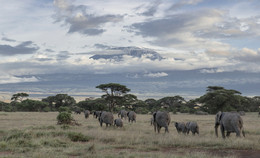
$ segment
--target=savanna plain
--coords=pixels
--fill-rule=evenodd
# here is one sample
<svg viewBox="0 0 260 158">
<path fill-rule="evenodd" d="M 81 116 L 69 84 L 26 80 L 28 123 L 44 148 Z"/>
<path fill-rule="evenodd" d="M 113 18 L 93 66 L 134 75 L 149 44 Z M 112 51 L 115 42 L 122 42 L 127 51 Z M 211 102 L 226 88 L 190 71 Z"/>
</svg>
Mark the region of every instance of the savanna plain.
<svg viewBox="0 0 260 158">
<path fill-rule="evenodd" d="M 257 113 L 247 113 L 243 118 L 246 137 L 237 138 L 233 132 L 229 138 L 224 140 L 220 137 L 216 138 L 214 128 L 215 115 L 171 114 L 171 123 L 169 127 L 169 133 L 164 134 L 164 128 L 161 129 L 161 133 L 155 133 L 153 127 L 150 123 L 150 119 L 153 115 L 144 115 L 138 114 L 136 123 L 130 123 L 124 119 L 124 128 L 106 127 L 103 123 L 103 127 L 100 127 L 98 120 L 91 115 L 88 119 L 84 119 L 84 114 L 72 114 L 73 118 L 81 125 L 75 126 L 57 125 L 57 118 L 58 112 L 0 112 L 0 157 L 12 158 L 31 157 L 38 158 L 55 157 L 59 158 L 70 157 L 110 158 L 142 158 L 146 157 L 161 158 L 168 157 L 179 158 L 209 158 L 228 157 L 232 158 L 241 157 L 249 157 L 253 158 L 260 157 L 260 118 Z M 188 135 L 178 134 L 173 124 L 174 121 L 180 122 L 197 121 L 200 129 L 200 135 Z M 117 118 L 116 113 L 113 118 Z"/>
</svg>

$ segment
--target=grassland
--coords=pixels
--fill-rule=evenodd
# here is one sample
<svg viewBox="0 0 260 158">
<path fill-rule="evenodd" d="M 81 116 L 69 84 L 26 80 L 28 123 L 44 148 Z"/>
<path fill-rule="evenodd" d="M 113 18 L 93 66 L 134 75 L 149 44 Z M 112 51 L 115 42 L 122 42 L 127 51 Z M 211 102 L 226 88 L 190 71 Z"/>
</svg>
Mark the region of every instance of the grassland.
<svg viewBox="0 0 260 158">
<path fill-rule="evenodd" d="M 56 117 L 59 114 L 55 112 L 40 113 L 36 112 L 14 112 L 10 113 L 4 112 L 0 112 L 0 157 L 34 157 L 38 158 L 67 157 L 127 158 L 152 157 L 156 158 L 173 157 L 201 158 L 230 157 L 250 157 L 259 156 L 260 152 L 260 118 L 258 118 L 257 113 L 248 113 L 243 117 L 246 134 L 246 138 L 236 138 L 234 133 L 229 139 L 216 138 L 214 134 L 214 115 L 199 115 L 181 114 L 171 115 L 172 122 L 169 128 L 170 133 L 164 135 L 164 128 L 160 134 L 154 132 L 150 122 L 151 115 L 137 115 L 137 122 L 132 124 L 124 120 L 124 128 L 104 127 L 100 127 L 97 120 L 91 116 L 86 120 L 83 114 L 79 115 L 73 114 L 74 119 L 82 125 L 78 126 L 65 126 L 57 125 Z M 178 134 L 173 124 L 173 121 L 197 121 L 200 127 L 200 136 L 195 136 Z M 114 115 L 115 119 L 118 116 Z"/>
</svg>

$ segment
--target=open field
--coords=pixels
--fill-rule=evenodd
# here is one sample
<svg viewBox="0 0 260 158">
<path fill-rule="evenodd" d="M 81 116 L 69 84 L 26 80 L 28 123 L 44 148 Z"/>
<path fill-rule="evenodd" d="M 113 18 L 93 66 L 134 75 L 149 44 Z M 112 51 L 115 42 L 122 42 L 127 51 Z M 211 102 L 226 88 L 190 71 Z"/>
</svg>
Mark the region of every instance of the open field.
<svg viewBox="0 0 260 158">
<path fill-rule="evenodd" d="M 69 126 L 71 127 L 57 125 L 57 112 L 49 112 L 45 113 L 33 112 L 0 112 L 0 157 L 35 157 L 39 158 L 54 157 L 96 157 L 119 158 L 152 157 L 156 158 L 173 157 L 205 158 L 209 157 L 213 158 L 218 157 L 248 157 L 255 158 L 260 156 L 260 118 L 258 118 L 257 113 L 247 113 L 242 117 L 244 121 L 244 126 L 246 134 L 246 138 L 236 138 L 233 132 L 230 138 L 224 140 L 221 138 L 216 138 L 214 132 L 214 115 L 197 115 L 183 114 L 171 115 L 172 122 L 169 128 L 170 134 L 164 134 L 164 129 L 162 129 L 160 134 L 155 133 L 150 123 L 151 115 L 137 115 L 137 122 L 132 124 L 128 123 L 125 119 L 123 128 L 105 127 L 100 127 L 97 119 L 91 116 L 86 120 L 83 114 L 79 115 L 73 114 L 74 119 L 82 126 Z M 195 136 L 178 134 L 173 124 L 173 121 L 180 121 L 185 122 L 192 121 L 197 121 L 200 127 L 200 136 Z M 114 118 L 118 117 L 115 113 Z"/>
</svg>

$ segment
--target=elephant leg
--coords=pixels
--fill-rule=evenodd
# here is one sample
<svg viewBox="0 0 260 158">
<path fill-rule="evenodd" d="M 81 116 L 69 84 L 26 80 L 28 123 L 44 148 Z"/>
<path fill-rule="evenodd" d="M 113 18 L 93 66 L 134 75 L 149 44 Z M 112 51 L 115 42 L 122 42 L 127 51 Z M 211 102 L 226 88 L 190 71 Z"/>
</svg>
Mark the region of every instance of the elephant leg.
<svg viewBox="0 0 260 158">
<path fill-rule="evenodd" d="M 239 137 L 240 137 L 240 133 L 241 133 L 240 129 L 237 127 L 235 128 L 236 136 Z"/>
<path fill-rule="evenodd" d="M 159 134 L 160 132 L 161 127 L 158 125 L 157 126 L 157 130 Z"/>
<path fill-rule="evenodd" d="M 168 126 L 166 126 L 165 129 L 165 134 L 166 132 L 169 133 L 168 128 Z"/>
<path fill-rule="evenodd" d="M 220 126 L 221 133 L 223 138 L 225 139 L 225 130 L 223 125 Z"/>
<path fill-rule="evenodd" d="M 101 120 L 100 123 L 101 128 L 103 123 Z"/>
<path fill-rule="evenodd" d="M 156 126 L 157 126 L 154 122 L 154 130 L 156 133 Z"/>
<path fill-rule="evenodd" d="M 245 137 L 245 133 L 243 129 L 242 128 L 242 133 L 243 137 Z"/>
<path fill-rule="evenodd" d="M 190 131 L 190 130 L 188 128 L 187 133 L 188 135 Z"/>
</svg>

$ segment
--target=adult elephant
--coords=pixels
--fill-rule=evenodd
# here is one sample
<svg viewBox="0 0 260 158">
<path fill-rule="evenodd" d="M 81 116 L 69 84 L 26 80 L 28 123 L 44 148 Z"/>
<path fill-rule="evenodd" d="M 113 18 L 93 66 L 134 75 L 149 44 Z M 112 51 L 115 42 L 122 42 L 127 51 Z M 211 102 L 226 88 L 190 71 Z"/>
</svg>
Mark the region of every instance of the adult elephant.
<svg viewBox="0 0 260 158">
<path fill-rule="evenodd" d="M 154 127 L 155 133 L 157 128 L 157 132 L 160 133 L 161 126 L 162 127 L 166 128 L 165 129 L 165 133 L 167 132 L 169 133 L 168 127 L 171 121 L 171 120 L 170 116 L 168 112 L 164 112 L 158 111 L 153 113 L 154 125 Z"/>
<path fill-rule="evenodd" d="M 102 126 L 102 124 L 105 123 L 107 128 L 108 125 L 111 125 L 109 126 L 113 125 L 114 119 L 114 117 L 112 113 L 110 112 L 102 111 L 100 114 L 99 120 L 101 128 Z"/>
<path fill-rule="evenodd" d="M 227 132 L 226 137 L 230 136 L 230 133 L 235 132 L 237 137 L 240 137 L 242 131 L 242 133 L 245 138 L 245 135 L 243 127 L 243 121 L 240 115 L 241 114 L 229 112 L 221 112 L 221 111 L 217 113 L 215 119 L 215 133 L 218 138 L 218 128 L 220 124 L 220 128 L 221 132 L 223 138 L 225 138 L 225 131 Z"/>
<path fill-rule="evenodd" d="M 129 123 L 131 121 L 133 124 L 133 121 L 136 122 L 136 113 L 134 111 L 131 111 L 127 112 L 127 114 Z"/>
<path fill-rule="evenodd" d="M 125 110 L 120 110 L 118 113 L 118 117 L 121 117 L 122 120 L 123 118 L 126 119 L 127 117 L 127 111 Z"/>
</svg>

